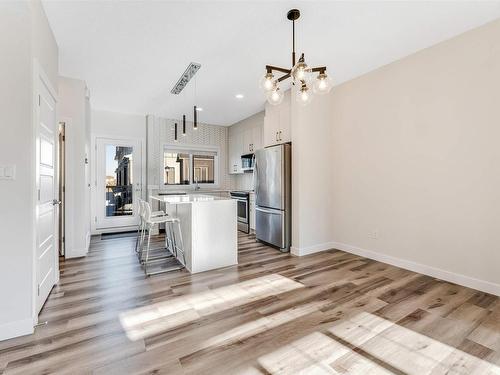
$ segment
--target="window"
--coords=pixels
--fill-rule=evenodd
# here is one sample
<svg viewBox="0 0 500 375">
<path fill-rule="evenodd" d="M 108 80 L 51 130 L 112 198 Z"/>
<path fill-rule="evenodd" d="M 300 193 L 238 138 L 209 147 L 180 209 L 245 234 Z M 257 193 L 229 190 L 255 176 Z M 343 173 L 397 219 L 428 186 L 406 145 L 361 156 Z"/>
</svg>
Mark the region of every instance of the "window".
<svg viewBox="0 0 500 375">
<path fill-rule="evenodd" d="M 164 181 L 165 185 L 190 185 L 190 154 L 186 153 L 166 152 L 164 154 Z"/>
<path fill-rule="evenodd" d="M 214 183 L 215 167 L 215 155 L 193 155 L 193 173 L 194 181 L 200 183 Z"/>
<path fill-rule="evenodd" d="M 214 150 L 182 149 L 178 149 L 174 146 L 164 146 L 163 181 L 163 185 L 188 185 L 196 183 L 201 184 L 211 184 L 213 185 L 217 183 L 218 157 L 218 152 Z"/>
</svg>

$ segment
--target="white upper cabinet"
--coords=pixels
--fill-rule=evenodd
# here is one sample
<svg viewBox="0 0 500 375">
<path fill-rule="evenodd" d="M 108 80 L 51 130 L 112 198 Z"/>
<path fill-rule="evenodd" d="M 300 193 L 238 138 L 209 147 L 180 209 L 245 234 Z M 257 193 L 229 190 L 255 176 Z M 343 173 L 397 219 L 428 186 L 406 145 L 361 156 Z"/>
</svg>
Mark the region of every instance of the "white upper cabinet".
<svg viewBox="0 0 500 375">
<path fill-rule="evenodd" d="M 289 91 L 285 93 L 283 101 L 280 105 L 274 106 L 266 103 L 265 109 L 264 128 L 263 132 L 264 136 L 264 147 L 285 143 L 291 141 L 291 97 Z"/>
<path fill-rule="evenodd" d="M 243 133 L 238 131 L 235 129 L 229 128 L 228 137 L 228 173 L 233 174 L 243 173 L 241 159 L 242 152 L 243 146 Z"/>
<path fill-rule="evenodd" d="M 228 134 L 228 174 L 234 174 L 243 173 L 241 157 L 242 155 L 251 154 L 262 147 L 263 112 L 260 112 L 229 127 Z"/>
</svg>

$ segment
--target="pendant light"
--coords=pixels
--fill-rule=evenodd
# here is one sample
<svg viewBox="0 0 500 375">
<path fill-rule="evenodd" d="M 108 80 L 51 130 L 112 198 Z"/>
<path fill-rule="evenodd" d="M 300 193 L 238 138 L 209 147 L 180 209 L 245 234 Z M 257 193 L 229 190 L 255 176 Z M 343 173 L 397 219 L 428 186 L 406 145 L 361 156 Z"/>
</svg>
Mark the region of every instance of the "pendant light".
<svg viewBox="0 0 500 375">
<path fill-rule="evenodd" d="M 197 116 L 197 107 L 198 106 L 194 105 L 194 112 L 193 117 L 194 115 L 193 129 L 196 130 L 198 129 Z"/>
<path fill-rule="evenodd" d="M 183 122 L 182 126 L 183 124 L 182 129 L 183 129 L 182 134 L 184 136 L 186 136 L 186 116 L 184 113 L 183 118 Z"/>
<path fill-rule="evenodd" d="M 197 130 L 198 129 L 197 112 L 197 107 L 195 103 L 193 111 L 193 130 Z M 197 95 L 196 97 L 197 91 L 197 79 L 195 75 L 194 82 L 194 101 L 196 104 Z"/>
<path fill-rule="evenodd" d="M 305 60 L 304 54 L 302 54 L 296 63 L 295 44 L 295 22 L 300 16 L 300 11 L 297 9 L 290 9 L 287 14 L 288 20 L 292 21 L 292 68 L 290 69 L 270 65 L 266 65 L 266 72 L 260 81 L 260 87 L 265 92 L 268 102 L 273 105 L 277 105 L 281 103 L 283 99 L 283 92 L 280 90 L 279 83 L 291 77 L 293 85 L 299 85 L 300 89 L 298 90 L 296 98 L 299 103 L 304 104 L 308 104 L 312 99 L 313 92 L 317 94 L 325 94 L 331 91 L 332 86 L 330 78 L 326 73 L 326 66 L 312 68 L 308 66 Z M 282 76 L 275 79 L 273 72 L 285 73 Z M 314 80 L 313 73 L 320 73 Z"/>
</svg>

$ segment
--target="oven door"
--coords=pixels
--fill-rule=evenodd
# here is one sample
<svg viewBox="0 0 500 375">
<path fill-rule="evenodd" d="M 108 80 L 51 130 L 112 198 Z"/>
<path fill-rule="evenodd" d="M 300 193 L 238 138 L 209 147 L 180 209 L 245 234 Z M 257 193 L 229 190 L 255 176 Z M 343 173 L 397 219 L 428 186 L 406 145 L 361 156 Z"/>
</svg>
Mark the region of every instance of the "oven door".
<svg viewBox="0 0 500 375">
<path fill-rule="evenodd" d="M 249 223 L 248 210 L 248 202 L 246 199 L 234 198 L 237 202 L 237 216 L 238 222 L 245 223 L 243 224 L 247 224 Z"/>
</svg>

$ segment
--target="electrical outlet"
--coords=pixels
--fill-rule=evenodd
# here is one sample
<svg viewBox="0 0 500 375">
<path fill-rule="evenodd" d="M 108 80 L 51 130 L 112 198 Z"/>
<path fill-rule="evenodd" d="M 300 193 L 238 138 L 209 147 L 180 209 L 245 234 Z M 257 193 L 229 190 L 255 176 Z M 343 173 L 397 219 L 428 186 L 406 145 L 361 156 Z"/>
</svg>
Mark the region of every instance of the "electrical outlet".
<svg viewBox="0 0 500 375">
<path fill-rule="evenodd" d="M 373 230 L 368 233 L 368 237 L 371 239 L 375 239 L 375 240 L 379 238 L 379 233 L 378 229 L 374 229 L 376 230 Z"/>
</svg>

